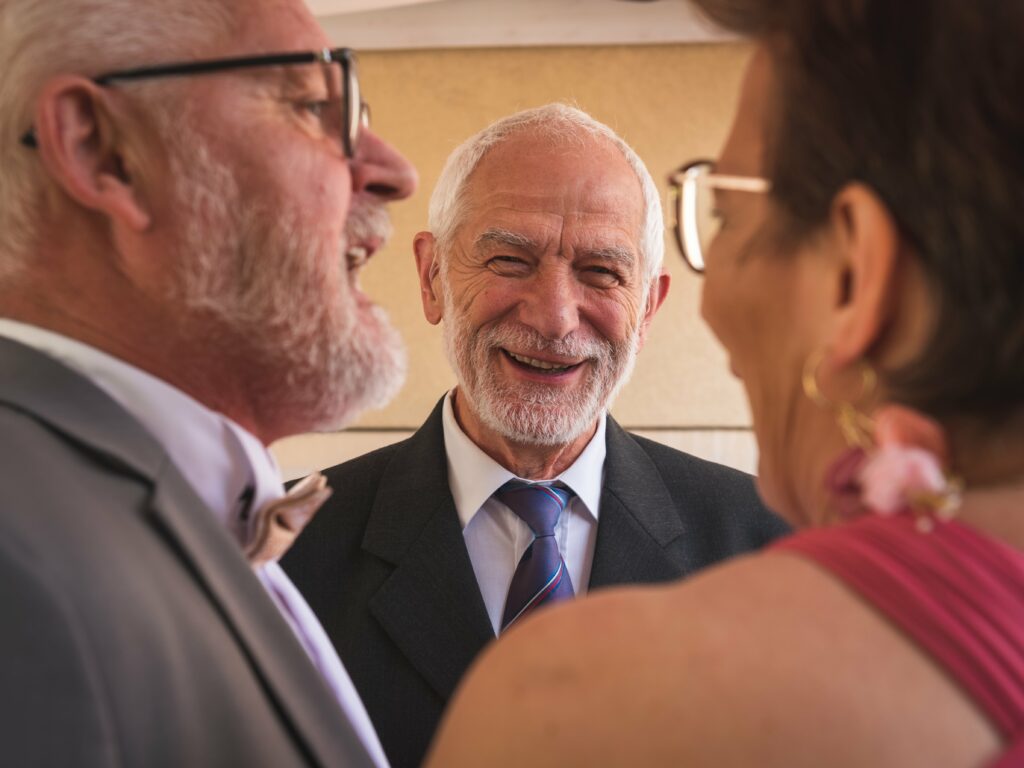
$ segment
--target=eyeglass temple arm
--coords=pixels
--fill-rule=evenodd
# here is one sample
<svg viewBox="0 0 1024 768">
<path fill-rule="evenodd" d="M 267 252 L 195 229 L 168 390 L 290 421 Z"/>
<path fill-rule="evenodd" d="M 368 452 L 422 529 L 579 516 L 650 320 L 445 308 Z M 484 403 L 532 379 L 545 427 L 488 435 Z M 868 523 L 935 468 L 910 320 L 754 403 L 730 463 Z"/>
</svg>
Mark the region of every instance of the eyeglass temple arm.
<svg viewBox="0 0 1024 768">
<path fill-rule="evenodd" d="M 771 188 L 771 181 L 763 177 L 727 175 L 711 173 L 704 177 L 712 186 L 721 189 L 731 191 L 766 192 Z"/>
<path fill-rule="evenodd" d="M 228 70 L 295 64 L 321 62 L 328 63 L 333 62 L 346 63 L 349 56 L 348 49 L 325 49 L 318 52 L 302 52 L 264 56 L 256 56 L 197 61 L 149 67 L 144 67 L 101 74 L 93 79 L 96 84 L 105 85 L 113 81 L 210 73 Z"/>
<path fill-rule="evenodd" d="M 328 63 L 335 62 L 350 66 L 352 58 L 352 50 L 347 48 L 331 49 L 326 48 L 316 52 L 302 52 L 265 56 L 254 56 L 198 61 L 110 72 L 95 77 L 91 80 L 99 85 L 107 85 L 113 81 L 163 77 L 184 76 L 194 74 L 211 73 L 228 70 L 302 63 Z M 30 148 L 37 148 L 38 144 L 33 129 L 29 129 L 19 140 L 23 145 Z"/>
</svg>

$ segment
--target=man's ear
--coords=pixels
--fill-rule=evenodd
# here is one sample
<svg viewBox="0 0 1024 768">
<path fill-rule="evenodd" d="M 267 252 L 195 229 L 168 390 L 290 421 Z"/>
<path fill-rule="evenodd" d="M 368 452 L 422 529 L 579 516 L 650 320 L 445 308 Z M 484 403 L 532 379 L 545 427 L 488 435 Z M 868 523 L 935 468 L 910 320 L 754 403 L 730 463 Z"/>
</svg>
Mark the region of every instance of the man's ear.
<svg viewBox="0 0 1024 768">
<path fill-rule="evenodd" d="M 647 302 L 640 325 L 639 344 L 638 349 L 642 349 L 646 341 L 647 333 L 651 322 L 667 296 L 670 287 L 671 279 L 670 275 L 663 271 L 652 281 L 648 294 Z"/>
<path fill-rule="evenodd" d="M 35 138 L 44 168 L 63 191 L 84 208 L 104 214 L 116 222 L 135 231 L 142 231 L 150 225 L 151 217 L 140 196 L 124 153 L 121 137 L 116 129 L 110 96 L 103 88 L 82 76 L 62 75 L 47 81 L 36 103 L 34 126 Z"/>
<path fill-rule="evenodd" d="M 835 307 L 835 317 L 828 346 L 831 366 L 843 367 L 865 357 L 880 340 L 892 315 L 897 289 L 897 268 L 903 243 L 898 227 L 887 206 L 872 189 L 862 183 L 852 183 L 841 189 L 834 199 L 830 214 L 830 223 L 839 251 Z"/>
<path fill-rule="evenodd" d="M 440 265 L 436 251 L 436 241 L 433 234 L 428 231 L 421 231 L 416 234 L 413 241 L 415 256 L 419 278 L 424 314 L 429 323 L 436 325 L 440 322 L 443 316 L 443 302 L 441 298 L 440 279 Z"/>
</svg>

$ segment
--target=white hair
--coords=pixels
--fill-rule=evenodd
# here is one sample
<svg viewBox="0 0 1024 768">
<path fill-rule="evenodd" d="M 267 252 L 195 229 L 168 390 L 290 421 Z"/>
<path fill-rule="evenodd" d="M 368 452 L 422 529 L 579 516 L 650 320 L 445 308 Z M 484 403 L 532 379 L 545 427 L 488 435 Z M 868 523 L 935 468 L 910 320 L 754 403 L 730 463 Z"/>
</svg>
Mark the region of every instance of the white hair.
<svg viewBox="0 0 1024 768">
<path fill-rule="evenodd" d="M 27 265 L 38 234 L 39 218 L 44 199 L 45 181 L 37 152 L 20 144 L 20 139 L 31 126 L 35 100 L 46 79 L 63 72 L 94 76 L 108 71 L 187 58 L 220 39 L 224 39 L 231 30 L 232 16 L 224 0 L 0 0 L 0 211 L 0 278 L 13 274 Z"/>
<path fill-rule="evenodd" d="M 632 148 L 609 127 L 577 108 L 561 103 L 554 103 L 519 112 L 499 120 L 468 139 L 454 150 L 447 160 L 431 196 L 428 215 L 428 226 L 438 242 L 442 255 L 448 247 L 459 225 L 467 203 L 465 192 L 468 180 L 479 163 L 488 152 L 513 135 L 529 130 L 557 139 L 568 140 L 584 135 L 606 139 L 620 150 L 640 181 L 645 208 L 645 215 L 640 240 L 640 254 L 646 269 L 645 291 L 661 271 L 664 252 L 664 227 L 660 196 L 657 187 L 643 162 Z"/>
</svg>

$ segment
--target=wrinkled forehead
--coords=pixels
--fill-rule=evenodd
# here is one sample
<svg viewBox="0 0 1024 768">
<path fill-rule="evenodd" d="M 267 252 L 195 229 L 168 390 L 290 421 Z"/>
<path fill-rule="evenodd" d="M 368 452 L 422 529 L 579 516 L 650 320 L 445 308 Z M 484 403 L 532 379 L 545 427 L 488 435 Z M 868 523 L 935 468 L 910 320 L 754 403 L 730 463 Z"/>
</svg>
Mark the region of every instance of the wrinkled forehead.
<svg viewBox="0 0 1024 768">
<path fill-rule="evenodd" d="M 619 149 L 607 139 L 588 135 L 565 137 L 524 132 L 508 138 L 485 155 L 470 176 L 464 189 L 467 216 L 464 220 L 527 216 L 540 222 L 546 219 L 553 223 L 560 220 L 597 226 L 606 225 L 627 229 L 639 240 L 645 209 L 642 188 L 636 174 Z M 499 222 L 480 222 L 491 227 Z"/>
</svg>

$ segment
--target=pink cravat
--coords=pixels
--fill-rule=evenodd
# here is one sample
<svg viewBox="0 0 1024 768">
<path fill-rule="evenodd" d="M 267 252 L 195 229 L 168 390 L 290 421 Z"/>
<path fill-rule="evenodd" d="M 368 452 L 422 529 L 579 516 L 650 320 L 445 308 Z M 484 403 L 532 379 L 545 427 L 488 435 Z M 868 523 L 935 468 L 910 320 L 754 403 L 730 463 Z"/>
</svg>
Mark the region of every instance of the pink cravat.
<svg viewBox="0 0 1024 768">
<path fill-rule="evenodd" d="M 264 504 L 256 513 L 250 524 L 250 535 L 243 545 L 246 556 L 253 566 L 259 566 L 271 561 L 276 561 L 282 557 L 319 508 L 331 496 L 332 491 L 323 475 L 318 472 L 308 476 L 296 484 L 282 497 Z"/>
</svg>

